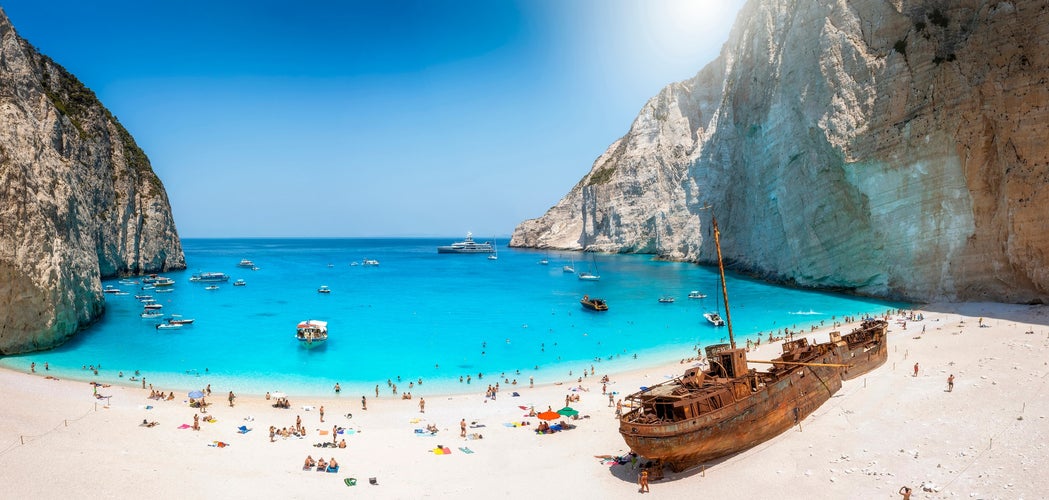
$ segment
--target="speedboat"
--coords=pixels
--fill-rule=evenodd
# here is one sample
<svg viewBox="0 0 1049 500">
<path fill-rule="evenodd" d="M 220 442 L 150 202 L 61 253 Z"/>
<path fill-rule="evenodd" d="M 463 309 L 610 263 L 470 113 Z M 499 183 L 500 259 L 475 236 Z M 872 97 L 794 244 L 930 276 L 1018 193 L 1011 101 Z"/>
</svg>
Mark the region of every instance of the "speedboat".
<svg viewBox="0 0 1049 500">
<path fill-rule="evenodd" d="M 690 299 L 700 299 L 705 298 L 708 296 L 698 291 L 694 290 L 689 292 L 688 297 Z"/>
<path fill-rule="evenodd" d="M 153 302 L 155 303 L 150 303 L 144 304 L 144 309 L 149 310 L 159 310 L 163 308 L 162 304 L 157 303 Z"/>
<path fill-rule="evenodd" d="M 254 268 L 255 264 L 250 260 L 246 259 L 242 259 L 238 264 L 237 267 Z"/>
<path fill-rule="evenodd" d="M 245 286 L 246 284 L 245 280 L 243 279 L 236 279 L 238 280 L 234 281 L 233 286 Z"/>
<path fill-rule="evenodd" d="M 183 324 L 169 323 L 159 323 L 154 327 L 158 330 L 177 329 L 182 328 Z"/>
<path fill-rule="evenodd" d="M 318 293 L 327 294 L 331 293 L 331 291 L 329 287 L 325 285 L 323 285 L 319 287 L 317 291 Z"/>
<path fill-rule="evenodd" d="M 468 232 L 464 241 L 454 243 L 450 245 L 437 247 L 438 253 L 490 253 L 494 252 L 494 248 L 490 242 L 479 243 L 474 241 L 472 237 L 472 233 Z"/>
<path fill-rule="evenodd" d="M 163 313 L 159 311 L 155 310 L 144 310 L 140 315 L 141 318 L 148 319 L 153 319 L 162 317 Z"/>
<path fill-rule="evenodd" d="M 541 265 L 547 265 L 549 264 L 549 260 L 545 258 L 542 259 L 537 262 Z"/>
<path fill-rule="evenodd" d="M 673 303 L 675 300 L 675 298 L 671 296 L 663 296 L 658 299 L 658 302 L 663 303 Z"/>
<path fill-rule="evenodd" d="M 173 325 L 186 325 L 193 324 L 195 320 L 191 318 L 187 319 L 182 317 L 178 315 L 173 315 L 167 319 L 167 323 Z"/>
<path fill-rule="evenodd" d="M 379 266 L 379 261 L 372 259 L 365 259 L 361 262 L 363 266 Z"/>
<path fill-rule="evenodd" d="M 103 289 L 103 293 L 110 294 L 115 294 L 119 292 L 120 292 L 120 290 L 112 285 L 108 285 Z"/>
<path fill-rule="evenodd" d="M 608 307 L 606 302 L 604 299 L 596 298 L 591 298 L 587 295 L 584 295 L 580 302 L 583 307 L 589 310 L 598 311 L 607 311 Z"/>
<path fill-rule="evenodd" d="M 725 321 L 723 320 L 718 312 L 707 312 L 703 314 L 706 319 L 714 326 L 725 326 Z"/>
<path fill-rule="evenodd" d="M 210 285 L 206 287 L 205 286 L 205 290 L 218 290 L 220 286 L 216 285 Z"/>
<path fill-rule="evenodd" d="M 300 341 L 302 346 L 311 347 L 326 341 L 328 337 L 327 322 L 318 320 L 308 320 L 300 322 L 297 326 L 296 339 Z"/>
<path fill-rule="evenodd" d="M 169 293 L 174 292 L 174 289 L 172 288 L 162 288 L 154 290 L 157 293 Z"/>
</svg>

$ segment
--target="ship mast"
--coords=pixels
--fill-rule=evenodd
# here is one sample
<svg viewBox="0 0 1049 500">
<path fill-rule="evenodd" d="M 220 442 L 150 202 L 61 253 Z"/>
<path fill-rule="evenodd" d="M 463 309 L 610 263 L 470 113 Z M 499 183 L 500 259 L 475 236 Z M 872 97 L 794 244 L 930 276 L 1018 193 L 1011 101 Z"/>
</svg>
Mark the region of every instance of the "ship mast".
<svg viewBox="0 0 1049 500">
<path fill-rule="evenodd" d="M 712 214 L 712 224 L 717 253 L 722 290 L 722 296 L 724 301 L 726 320 L 731 348 L 735 350 L 736 346 L 732 330 L 731 316 L 730 314 L 724 268 L 720 243 L 720 232 L 715 218 Z"/>
</svg>

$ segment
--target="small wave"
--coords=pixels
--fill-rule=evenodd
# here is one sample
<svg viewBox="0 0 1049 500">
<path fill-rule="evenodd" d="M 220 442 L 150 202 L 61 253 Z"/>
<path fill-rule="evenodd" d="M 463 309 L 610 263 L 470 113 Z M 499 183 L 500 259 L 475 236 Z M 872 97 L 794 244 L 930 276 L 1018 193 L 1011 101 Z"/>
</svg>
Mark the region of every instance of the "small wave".
<svg viewBox="0 0 1049 500">
<path fill-rule="evenodd" d="M 802 311 L 790 312 L 787 314 L 796 315 L 821 315 L 824 313 L 817 312 L 813 310 L 810 309 L 809 311 Z"/>
</svg>

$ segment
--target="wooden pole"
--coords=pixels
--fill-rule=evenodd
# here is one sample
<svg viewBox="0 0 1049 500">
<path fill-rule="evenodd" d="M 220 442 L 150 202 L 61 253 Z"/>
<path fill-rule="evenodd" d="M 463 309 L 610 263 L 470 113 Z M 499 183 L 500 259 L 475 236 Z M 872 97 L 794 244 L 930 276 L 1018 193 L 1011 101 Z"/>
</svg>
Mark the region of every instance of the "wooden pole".
<svg viewBox="0 0 1049 500">
<path fill-rule="evenodd" d="M 715 218 L 712 214 L 712 223 L 716 246 L 722 290 L 722 295 L 726 312 L 726 323 L 728 331 L 730 343 L 732 349 L 736 349 L 732 327 L 730 310 L 729 309 L 729 301 L 727 295 L 727 288 L 725 279 L 725 275 L 720 244 L 720 232 Z"/>
</svg>

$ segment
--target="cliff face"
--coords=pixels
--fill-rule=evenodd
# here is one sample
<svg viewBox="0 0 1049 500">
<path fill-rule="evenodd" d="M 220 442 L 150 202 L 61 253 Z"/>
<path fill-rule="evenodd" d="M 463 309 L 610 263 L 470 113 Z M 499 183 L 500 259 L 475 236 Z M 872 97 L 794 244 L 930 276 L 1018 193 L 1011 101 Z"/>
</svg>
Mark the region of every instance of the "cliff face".
<svg viewBox="0 0 1049 500">
<path fill-rule="evenodd" d="M 185 268 L 184 257 L 163 186 L 151 169 L 148 159 L 129 134 L 86 88 L 72 75 L 21 39 L 0 9 L 0 355 L 43 349 L 62 343 L 82 327 L 94 322 L 105 309 L 99 278 Z"/>
<path fill-rule="evenodd" d="M 738 270 L 804 286 L 851 289 L 864 294 L 916 300 L 987 300 L 1011 302 L 1045 302 L 1049 294 L 1049 148 L 1044 140 L 1049 120 L 1049 5 L 1036 1 L 752 0 L 744 7 L 720 56 L 690 80 L 670 85 L 645 105 L 629 132 L 596 161 L 591 172 L 543 217 L 520 224 L 510 245 L 663 254 L 669 258 L 707 262 L 715 260 L 709 229 L 711 213 L 718 218 L 726 260 Z"/>
</svg>

